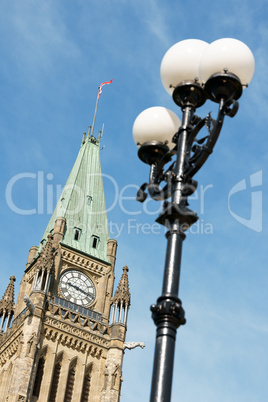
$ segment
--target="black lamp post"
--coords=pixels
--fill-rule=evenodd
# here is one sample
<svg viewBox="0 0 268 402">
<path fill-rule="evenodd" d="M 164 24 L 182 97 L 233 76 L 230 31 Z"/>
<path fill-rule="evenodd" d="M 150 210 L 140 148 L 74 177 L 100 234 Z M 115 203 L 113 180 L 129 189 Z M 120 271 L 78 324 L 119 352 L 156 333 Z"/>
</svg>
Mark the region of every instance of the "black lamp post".
<svg viewBox="0 0 268 402">
<path fill-rule="evenodd" d="M 151 306 L 152 316 L 157 328 L 151 394 L 150 402 L 170 402 L 171 394 L 176 333 L 178 327 L 186 322 L 181 302 L 178 297 L 182 246 L 186 230 L 198 220 L 197 214 L 188 208 L 187 198 L 197 189 L 197 183 L 193 178 L 212 152 L 221 130 L 225 116 L 234 117 L 238 109 L 238 100 L 242 94 L 243 88 L 251 81 L 254 71 L 254 58 L 249 48 L 240 41 L 233 39 L 220 39 L 211 44 L 198 40 L 185 40 L 174 45 L 164 56 L 161 66 L 161 77 L 164 87 L 171 94 L 176 105 L 180 106 L 182 113 L 182 123 L 172 111 L 161 107 L 153 107 L 142 112 L 135 121 L 133 128 L 134 139 L 139 148 L 138 155 L 141 160 L 150 165 L 149 183 L 143 183 L 136 197 L 141 202 L 145 201 L 148 192 L 153 199 L 163 201 L 163 209 L 156 221 L 167 227 L 167 247 L 163 281 L 162 294 L 158 299 L 156 304 Z M 195 115 L 196 110 L 209 99 L 219 104 L 218 116 L 215 121 L 209 114 L 203 119 Z M 207 135 L 200 139 L 196 138 L 203 127 L 207 128 Z"/>
</svg>

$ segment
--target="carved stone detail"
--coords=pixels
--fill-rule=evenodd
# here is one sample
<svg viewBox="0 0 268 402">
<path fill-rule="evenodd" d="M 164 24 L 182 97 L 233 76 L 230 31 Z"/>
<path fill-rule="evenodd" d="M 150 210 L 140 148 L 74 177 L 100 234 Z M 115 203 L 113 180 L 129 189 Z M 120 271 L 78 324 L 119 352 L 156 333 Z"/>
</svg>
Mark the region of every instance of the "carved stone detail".
<svg viewBox="0 0 268 402">
<path fill-rule="evenodd" d="M 108 353 L 105 366 L 104 379 L 104 383 L 100 400 L 101 402 L 120 401 L 120 390 L 121 384 L 123 380 L 122 375 L 122 366 L 120 362 L 122 361 L 121 356 L 122 358 L 122 350 L 111 348 Z"/>
<path fill-rule="evenodd" d="M 105 339 L 103 335 L 99 334 L 94 334 L 93 330 L 85 329 L 81 329 L 69 324 L 65 322 L 62 322 L 54 318 L 50 317 L 45 317 L 44 323 L 46 324 L 45 329 L 45 337 L 51 337 L 54 330 L 46 326 L 50 326 L 55 328 L 66 333 L 68 335 L 62 334 L 61 341 L 65 335 L 66 342 L 72 338 L 75 337 L 76 342 L 74 346 L 78 345 L 78 341 L 80 342 L 82 337 L 82 340 L 91 342 L 101 347 L 108 348 L 110 343 L 109 339 Z M 53 337 L 57 336 L 56 333 Z"/>
<path fill-rule="evenodd" d="M 109 327 L 101 322 L 97 322 L 92 319 L 74 311 L 71 311 L 61 306 L 55 305 L 52 303 L 48 303 L 48 311 L 47 316 L 60 317 L 60 320 L 69 321 L 70 325 L 74 324 L 79 325 L 80 328 L 90 331 L 99 332 L 100 335 L 109 335 L 110 331 Z"/>
<path fill-rule="evenodd" d="M 24 298 L 23 299 L 31 314 L 33 314 L 35 309 L 35 307 L 28 295 L 25 294 Z"/>
<path fill-rule="evenodd" d="M 125 342 L 123 345 L 123 349 L 126 350 L 124 349 L 129 349 L 129 350 L 133 349 L 137 347 L 141 347 L 143 349 L 145 347 L 145 343 L 143 342 Z"/>
<path fill-rule="evenodd" d="M 128 268 L 127 266 L 124 266 L 122 275 L 119 283 L 117 289 L 113 298 L 113 303 L 119 303 L 121 302 L 130 306 L 130 301 L 131 297 L 129 289 L 128 274 L 127 274 L 129 269 Z"/>
<path fill-rule="evenodd" d="M 61 334 L 53 328 L 45 327 L 45 332 L 44 334 L 46 339 L 54 341 L 58 340 L 62 345 L 71 348 L 80 352 L 87 352 L 93 357 L 100 358 L 104 353 L 103 346 L 107 348 L 109 341 L 104 342 L 100 342 L 96 337 L 89 336 L 91 335 L 87 333 L 86 340 L 81 340 L 81 333 L 72 331 L 68 334 Z M 69 328 L 59 326 L 59 331 L 68 331 Z M 87 341 L 91 343 L 99 343 L 99 346 L 90 345 Z M 52 325 L 55 326 L 55 322 L 53 322 Z"/>
<path fill-rule="evenodd" d="M 29 283 L 31 283 L 33 279 L 35 272 L 35 266 L 33 266 L 30 270 L 25 276 L 26 281 Z"/>
<path fill-rule="evenodd" d="M 3 366 L 18 350 L 23 337 L 23 335 L 22 330 L 21 332 L 17 332 L 11 337 L 10 338 L 5 344 L 1 346 L 0 351 L 0 366 Z"/>
<path fill-rule="evenodd" d="M 68 251 L 63 249 L 62 251 L 62 255 L 65 261 L 66 260 L 71 266 L 74 264 L 78 266 L 78 267 L 82 267 L 94 274 L 102 275 L 107 273 L 107 267 L 101 264 L 95 262 L 90 259 L 87 258 L 77 254 L 74 252 L 68 250 Z M 67 264 L 64 264 L 64 268 L 65 268 Z"/>
</svg>

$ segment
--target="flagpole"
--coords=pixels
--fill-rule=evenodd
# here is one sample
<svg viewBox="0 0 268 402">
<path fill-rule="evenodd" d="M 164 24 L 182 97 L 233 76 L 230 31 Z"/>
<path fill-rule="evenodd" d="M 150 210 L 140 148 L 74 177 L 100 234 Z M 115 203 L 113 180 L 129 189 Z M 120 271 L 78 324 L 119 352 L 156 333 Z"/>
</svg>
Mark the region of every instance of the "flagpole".
<svg viewBox="0 0 268 402">
<path fill-rule="evenodd" d="M 94 116 L 93 121 L 91 132 L 91 136 L 93 136 L 94 129 L 96 116 L 97 112 L 98 105 L 99 99 L 99 91 L 98 93 L 96 103 Z"/>
<path fill-rule="evenodd" d="M 96 116 L 98 105 L 99 99 L 102 92 L 102 88 L 104 85 L 111 84 L 113 80 L 108 81 L 110 82 L 103 82 L 98 89 L 97 101 L 96 102 L 95 111 L 93 121 L 92 127 L 91 136 L 93 136 L 94 129 Z"/>
</svg>

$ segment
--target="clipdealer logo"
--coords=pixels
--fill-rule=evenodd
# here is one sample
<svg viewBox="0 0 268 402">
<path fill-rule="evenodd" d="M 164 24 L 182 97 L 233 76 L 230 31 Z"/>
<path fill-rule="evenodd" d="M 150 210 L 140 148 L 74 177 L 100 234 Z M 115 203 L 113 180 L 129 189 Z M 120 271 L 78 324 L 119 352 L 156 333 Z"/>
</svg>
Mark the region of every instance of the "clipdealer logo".
<svg viewBox="0 0 268 402">
<path fill-rule="evenodd" d="M 58 208 L 64 209 L 64 193 L 60 199 L 62 192 L 63 188 L 60 184 L 55 185 L 50 182 L 55 178 L 52 173 L 46 174 L 39 170 L 37 173 L 25 172 L 14 175 L 7 183 L 5 191 L 5 197 L 7 205 L 11 211 L 17 214 L 22 215 L 46 214 L 51 215 L 55 208 L 55 200 L 59 200 L 63 202 L 58 203 Z M 262 169 L 243 179 L 234 185 L 229 192 L 227 198 L 227 205 L 230 215 L 240 224 L 256 232 L 262 232 L 263 210 L 263 194 L 262 190 L 263 176 Z M 130 216 L 144 214 L 149 215 L 155 215 L 161 211 L 161 203 L 157 203 L 157 208 L 152 206 L 153 199 L 149 198 L 142 204 L 136 203 L 136 199 L 135 195 L 139 187 L 135 184 L 129 184 L 120 189 L 118 184 L 112 176 L 106 174 L 102 174 L 102 179 L 108 180 L 110 186 L 112 186 L 110 203 L 105 211 L 98 211 L 93 213 L 106 213 L 118 207 L 124 214 Z M 17 194 L 16 187 L 25 186 L 24 180 L 28 180 L 32 180 L 32 184 L 36 189 L 36 198 L 33 208 L 26 209 L 19 206 L 20 200 Z M 73 206 L 73 210 L 68 212 L 69 216 L 75 215 L 82 209 L 91 189 L 69 186 L 65 186 L 63 192 L 67 194 L 69 190 L 75 191 L 77 196 L 78 203 Z M 193 195 L 189 197 L 189 201 L 198 201 L 200 209 L 199 213 L 201 218 L 205 214 L 205 195 L 208 190 L 213 188 L 212 184 L 205 186 L 201 184 Z M 194 233 L 199 234 L 213 234 L 213 225 L 201 219 L 189 229 Z M 248 206 L 250 210 L 250 216 L 246 217 L 240 212 L 235 211 L 233 206 L 236 196 L 242 194 L 246 198 L 244 204 Z M 147 228 L 148 222 L 145 228 L 141 227 L 139 222 L 129 218 L 128 222 L 123 224 L 129 231 L 133 230 L 133 226 L 136 222 L 137 232 L 158 233 L 158 229 L 153 222 L 151 231 Z M 115 223 L 109 222 L 112 225 L 110 229 L 113 233 Z M 121 234 L 123 227 L 116 231 Z M 97 176 L 93 174 L 91 179 Z M 87 183 L 91 182 L 88 177 Z"/>
<path fill-rule="evenodd" d="M 231 215 L 236 221 L 250 229 L 256 232 L 262 232 L 263 210 L 263 196 L 261 188 L 263 181 L 262 169 L 249 176 L 249 184 L 245 178 L 243 179 L 233 186 L 228 195 L 228 209 Z M 247 192 L 250 197 L 250 217 L 246 218 L 233 211 L 231 207 L 231 199 L 236 195 L 242 192 Z"/>
</svg>

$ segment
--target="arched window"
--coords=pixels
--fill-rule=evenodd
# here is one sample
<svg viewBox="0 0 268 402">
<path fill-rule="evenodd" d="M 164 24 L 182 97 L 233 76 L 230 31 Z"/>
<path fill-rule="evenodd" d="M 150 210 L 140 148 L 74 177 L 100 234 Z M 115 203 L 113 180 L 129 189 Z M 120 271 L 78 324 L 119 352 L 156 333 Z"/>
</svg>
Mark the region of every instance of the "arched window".
<svg viewBox="0 0 268 402">
<path fill-rule="evenodd" d="M 91 373 L 92 365 L 88 366 L 90 367 L 87 367 L 84 378 L 82 393 L 81 402 L 88 402 L 91 400 L 89 399 L 90 389 Z"/>
<path fill-rule="evenodd" d="M 45 290 L 45 286 L 47 278 L 48 273 L 47 272 L 46 270 L 43 275 L 41 286 L 41 290 Z"/>
<path fill-rule="evenodd" d="M 65 393 L 64 402 L 70 402 L 72 401 L 72 397 L 74 385 L 75 377 L 75 373 L 76 359 L 75 361 L 71 363 L 69 370 L 67 382 Z"/>
<path fill-rule="evenodd" d="M 41 357 L 39 360 L 36 374 L 35 381 L 33 389 L 33 396 L 38 397 L 39 397 L 40 390 L 43 377 L 45 361 L 44 357 Z"/>
<path fill-rule="evenodd" d="M 42 275 L 42 270 L 39 270 L 37 277 L 35 288 L 37 289 L 41 289 Z"/>
<path fill-rule="evenodd" d="M 55 402 L 56 400 L 57 392 L 58 388 L 59 380 L 61 369 L 61 362 L 59 361 L 55 364 L 52 381 L 50 394 L 49 398 L 49 402 Z"/>
</svg>

